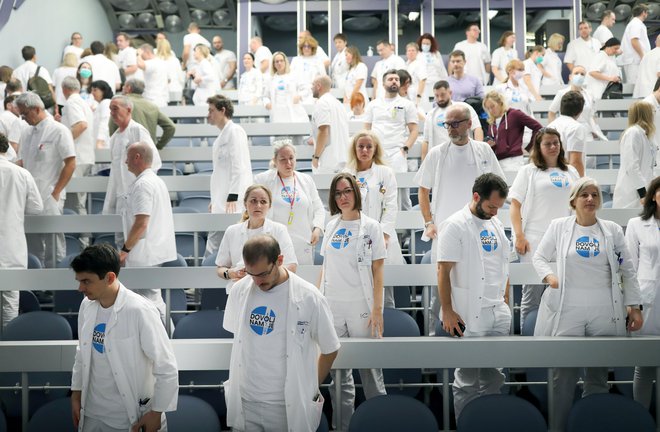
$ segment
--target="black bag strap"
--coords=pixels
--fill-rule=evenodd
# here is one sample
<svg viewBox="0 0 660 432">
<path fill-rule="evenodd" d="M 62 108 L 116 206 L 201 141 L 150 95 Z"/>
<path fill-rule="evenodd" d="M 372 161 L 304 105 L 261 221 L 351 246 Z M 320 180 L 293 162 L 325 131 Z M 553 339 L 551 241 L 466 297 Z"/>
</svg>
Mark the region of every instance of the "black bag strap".
<svg viewBox="0 0 660 432">
<path fill-rule="evenodd" d="M 39 73 L 41 66 L 38 65 L 37 69 L 34 76 L 32 77 L 36 77 L 39 76 Z"/>
</svg>

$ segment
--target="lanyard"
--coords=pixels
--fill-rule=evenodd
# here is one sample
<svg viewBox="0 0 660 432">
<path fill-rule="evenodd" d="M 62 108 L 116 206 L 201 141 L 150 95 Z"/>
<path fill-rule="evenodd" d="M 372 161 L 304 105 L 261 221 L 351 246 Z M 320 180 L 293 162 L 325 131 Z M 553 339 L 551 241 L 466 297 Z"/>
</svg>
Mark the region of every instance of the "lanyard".
<svg viewBox="0 0 660 432">
<path fill-rule="evenodd" d="M 293 207 L 295 202 L 296 194 L 296 176 L 294 172 L 293 177 L 293 193 L 289 194 L 288 190 L 287 190 L 282 178 L 278 172 L 278 177 L 281 183 L 283 190 L 287 195 L 289 199 L 290 206 L 290 210 L 289 214 L 288 223 L 290 225 L 292 224 L 294 215 L 293 211 Z"/>
</svg>

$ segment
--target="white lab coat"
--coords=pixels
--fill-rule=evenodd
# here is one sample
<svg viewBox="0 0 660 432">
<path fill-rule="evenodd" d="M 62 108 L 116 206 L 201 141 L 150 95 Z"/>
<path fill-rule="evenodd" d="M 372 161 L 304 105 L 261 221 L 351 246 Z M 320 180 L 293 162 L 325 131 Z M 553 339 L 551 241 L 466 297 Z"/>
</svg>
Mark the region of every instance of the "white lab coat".
<svg viewBox="0 0 660 432">
<path fill-rule="evenodd" d="M 133 120 L 131 120 L 126 128 L 122 133 L 118 128 L 110 139 L 109 144 L 111 155 L 111 169 L 103 209 L 103 214 L 121 214 L 122 204 L 119 198 L 128 192 L 128 188 L 134 181 L 136 176 L 129 171 L 126 162 L 128 145 L 141 141 L 146 143 L 152 148 L 153 154 L 153 159 L 151 167 L 156 173 L 161 168 L 162 164 L 159 153 L 151 138 L 148 131 L 141 125 Z"/>
<path fill-rule="evenodd" d="M 533 258 L 533 264 L 538 275 L 541 280 L 551 274 L 556 274 L 559 281 L 559 287 L 546 289 L 542 298 L 538 313 L 534 336 L 555 336 L 560 322 L 563 308 L 566 278 L 565 270 L 566 260 L 571 245 L 571 240 L 576 224 L 576 215 L 553 220 L 540 243 Z M 626 316 L 626 306 L 640 304 L 641 300 L 640 290 L 635 271 L 627 250 L 622 228 L 612 221 L 597 219 L 598 224 L 603 233 L 604 239 L 600 246 L 600 251 L 605 251 L 611 270 L 611 293 L 613 301 L 612 319 L 616 324 L 617 335 L 624 335 L 626 330 L 625 320 Z M 557 272 L 549 265 L 556 253 L 557 263 Z M 580 277 L 589 277 L 589 275 L 580 275 Z"/>
<path fill-rule="evenodd" d="M 456 262 L 450 273 L 452 306 L 455 312 L 461 316 L 467 328 L 478 328 L 481 318 L 482 301 L 486 285 L 484 264 L 483 249 L 479 236 L 475 234 L 474 220 L 468 204 L 463 209 L 455 213 L 442 223 L 439 229 L 438 242 L 442 242 L 445 235 L 463 239 L 464 254 L 461 261 Z M 505 234 L 503 224 L 496 216 L 490 219 L 496 232 L 497 238 L 502 239 L 501 246 L 505 249 L 500 252 L 505 258 L 502 263 L 504 276 L 502 290 L 504 293 L 509 277 L 509 267 L 510 245 Z"/>
<path fill-rule="evenodd" d="M 260 71 L 253 67 L 252 69 L 241 74 L 238 87 L 238 99 L 239 105 L 260 105 L 262 101 L 263 91 L 263 77 Z"/>
<path fill-rule="evenodd" d="M 218 252 L 215 265 L 232 268 L 243 268 L 244 264 L 242 255 L 243 247 L 248 238 L 248 226 L 249 220 L 229 226 L 226 230 L 221 242 Z M 260 234 L 268 234 L 274 237 L 277 241 L 280 247 L 281 253 L 284 258 L 283 265 L 297 264 L 297 260 L 291 239 L 285 226 L 266 218 L 264 222 L 263 229 Z M 229 293 L 232 288 L 237 282 L 229 280 L 226 286 L 226 292 Z"/>
<path fill-rule="evenodd" d="M 655 301 L 656 293 L 660 287 L 660 248 L 660 231 L 654 216 L 647 220 L 642 220 L 641 217 L 636 217 L 629 220 L 626 229 L 625 237 L 628 250 L 633 267 L 637 273 L 637 279 L 640 286 L 641 296 L 643 305 L 654 305 Z M 640 253 L 643 249 L 647 253 Z"/>
<path fill-rule="evenodd" d="M 270 121 L 274 123 L 299 122 L 309 122 L 309 117 L 301 101 L 297 103 L 293 103 L 294 96 L 303 96 L 302 92 L 304 85 L 300 82 L 298 77 L 291 72 L 286 74 L 275 74 L 270 77 L 270 83 L 265 92 L 264 105 L 271 104 L 270 115 Z"/>
<path fill-rule="evenodd" d="M 373 238 L 383 238 L 383 232 L 380 223 L 362 213 L 360 215 L 360 222 L 357 237 L 359 241 L 356 248 L 357 250 L 356 258 L 360 281 L 360 286 L 370 311 L 374 309 L 374 284 L 372 266 L 372 255 L 373 250 L 369 244 Z M 341 214 L 338 214 L 329 221 L 326 227 L 325 233 L 334 233 L 341 220 Z M 321 293 L 325 296 L 327 271 L 326 266 L 326 260 L 324 260 L 323 267 L 323 277 L 320 288 Z M 327 249 L 329 242 L 329 235 L 324 237 L 323 250 Z"/>
<path fill-rule="evenodd" d="M 134 425 L 144 413 L 150 410 L 164 412 L 176 411 L 178 396 L 178 374 L 176 360 L 171 345 L 160 318 L 159 313 L 152 303 L 128 289 L 120 283 L 119 291 L 107 324 L 104 343 L 109 365 L 116 378 L 117 387 L 123 399 L 130 423 Z M 85 298 L 81 303 L 78 319 L 79 342 L 76 352 L 72 375 L 71 391 L 82 391 L 81 397 L 82 405 L 78 431 L 83 431 L 85 408 L 89 388 L 92 350 L 92 340 L 97 313 L 101 303 Z M 139 399 L 151 398 L 147 406 L 139 406 Z"/>
<path fill-rule="evenodd" d="M 237 211 L 242 211 L 243 205 L 243 198 L 246 188 L 252 184 L 252 171 L 247 137 L 246 133 L 242 127 L 229 120 L 214 142 L 212 151 L 213 163 L 213 172 L 210 179 L 210 189 L 212 213 L 225 213 L 225 207 L 229 193 L 237 195 Z"/>
<path fill-rule="evenodd" d="M 633 125 L 626 130 L 620 140 L 621 166 L 618 172 L 613 197 L 613 208 L 638 208 L 642 207 L 637 189 L 648 187 L 649 183 L 654 179 L 653 173 L 656 161 L 656 156 L 658 149 L 652 136 L 650 140 L 643 129 L 638 125 Z"/>
<path fill-rule="evenodd" d="M 317 366 L 319 350 L 324 354 L 331 354 L 340 348 L 340 343 L 334 330 L 332 316 L 328 304 L 315 287 L 293 273 L 289 272 L 289 289 L 286 328 L 286 375 L 284 394 L 289 432 L 314 432 L 317 428 L 322 414 L 323 398 L 319 396 Z M 229 379 L 223 383 L 227 410 L 227 425 L 245 431 L 245 421 L 238 378 L 242 375 L 241 368 L 243 333 L 249 297 L 251 290 L 258 289 L 250 276 L 238 282 L 229 295 L 224 317 L 223 327 L 234 334 L 234 342 L 231 356 Z"/>
</svg>

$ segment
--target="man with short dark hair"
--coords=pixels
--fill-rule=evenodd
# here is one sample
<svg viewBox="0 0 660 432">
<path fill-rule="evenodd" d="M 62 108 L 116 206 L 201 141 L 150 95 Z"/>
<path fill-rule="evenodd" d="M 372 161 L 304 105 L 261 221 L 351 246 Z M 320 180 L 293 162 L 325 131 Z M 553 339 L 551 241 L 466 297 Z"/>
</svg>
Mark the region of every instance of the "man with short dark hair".
<svg viewBox="0 0 660 432">
<path fill-rule="evenodd" d="M 602 12 L 601 18 L 601 22 L 597 29 L 593 32 L 592 37 L 597 40 L 601 43 L 601 45 L 614 36 L 611 29 L 616 22 L 616 16 L 613 10 L 608 9 Z"/>
<path fill-rule="evenodd" d="M 467 25 L 465 32 L 466 36 L 465 40 L 455 44 L 453 51 L 460 51 L 464 53 L 464 57 L 465 63 L 464 67 L 466 73 L 478 79 L 482 85 L 486 85 L 490 79 L 491 65 L 491 57 L 487 45 L 478 40 L 480 35 L 480 29 L 477 24 L 472 23 Z M 448 70 L 449 74 L 452 74 L 454 65 L 450 63 Z"/>
<path fill-rule="evenodd" d="M 117 55 L 116 61 L 119 67 L 124 73 L 125 81 L 131 79 L 144 79 L 144 76 L 142 72 L 138 67 L 137 62 L 137 50 L 132 45 L 130 36 L 124 32 L 119 32 L 116 37 L 116 44 L 119 51 Z"/>
<path fill-rule="evenodd" d="M 22 57 L 24 59 L 24 63 L 17 67 L 12 73 L 12 77 L 20 80 L 24 91 L 28 91 L 28 81 L 37 74 L 37 68 L 39 68 L 39 76 L 45 80 L 48 84 L 54 101 L 56 99 L 53 82 L 49 73 L 45 67 L 37 65 L 36 61 L 37 61 L 36 51 L 34 47 L 30 46 L 24 46 L 21 51 Z"/>
<path fill-rule="evenodd" d="M 43 203 L 37 186 L 32 176 L 27 170 L 16 165 L 7 158 L 7 152 L 10 146 L 6 136 L 0 132 L 0 193 L 0 222 L 0 237 L 4 245 L 0 250 L 0 269 L 15 268 L 26 269 L 28 262 L 28 256 L 26 240 L 24 230 L 24 214 L 40 214 L 43 209 Z M 9 321 L 18 316 L 19 304 L 19 291 L 2 291 L 0 297 L 0 333 Z"/>
<path fill-rule="evenodd" d="M 132 102 L 133 107 L 131 113 L 131 118 L 146 129 L 158 149 L 162 149 L 170 142 L 176 131 L 176 127 L 172 120 L 159 109 L 157 105 L 142 96 L 145 90 L 145 83 L 141 80 L 134 79 L 126 81 L 121 92 Z M 111 116 L 109 123 L 109 132 L 111 135 L 117 130 L 118 126 Z M 157 136 L 157 129 L 158 125 L 163 131 L 159 140 Z"/>
<path fill-rule="evenodd" d="M 221 88 L 225 90 L 235 89 L 234 80 L 237 69 L 237 61 L 236 54 L 232 51 L 224 48 L 224 43 L 222 38 L 219 34 L 213 37 L 212 42 L 215 53 L 214 57 L 216 61 L 216 69 L 218 73 Z"/>
<path fill-rule="evenodd" d="M 66 193 L 65 188 L 72 176 L 76 166 L 75 148 L 70 130 L 45 112 L 44 105 L 41 99 L 36 93 L 29 92 L 21 95 L 15 101 L 21 115 L 30 126 L 23 131 L 19 140 L 18 165 L 24 167 L 32 174 L 38 187 L 44 204 L 42 215 L 63 215 L 63 206 Z M 28 235 L 28 241 L 29 251 L 37 256 L 46 267 L 54 268 L 58 262 L 66 256 L 66 246 L 63 232 L 53 234 L 34 234 Z"/>
<path fill-rule="evenodd" d="M 588 21 L 581 21 L 578 26 L 579 37 L 570 41 L 566 47 L 566 53 L 563 60 L 569 70 L 572 71 L 573 67 L 579 65 L 584 66 L 589 72 L 601 47 L 601 42 L 591 36 L 592 27 Z"/>
<path fill-rule="evenodd" d="M 508 289 L 510 245 L 505 233 L 503 224 L 496 218 L 498 210 L 504 205 L 508 194 L 508 186 L 503 178 L 495 174 L 489 173 L 477 177 L 472 188 L 472 198 L 469 204 L 448 218 L 441 227 L 438 242 L 437 260 L 438 264 L 438 287 L 441 303 L 441 317 L 443 330 L 451 335 L 462 337 L 505 336 L 510 334 L 511 312 L 506 302 Z M 463 409 L 470 401 L 487 394 L 499 394 L 504 382 L 504 375 L 499 368 L 456 368 L 453 386 L 455 412 L 457 421 Z"/>
<path fill-rule="evenodd" d="M 464 51 L 456 50 L 449 54 L 449 63 L 451 71 L 447 79 L 453 95 L 453 100 L 462 102 L 471 97 L 475 97 L 484 98 L 484 93 L 483 86 L 481 80 L 477 77 L 469 74 L 465 72 L 466 62 L 466 57 Z"/>
<path fill-rule="evenodd" d="M 373 93 L 372 100 L 376 100 L 377 98 L 388 97 L 383 90 L 385 72 L 391 70 L 406 69 L 405 61 L 395 53 L 393 45 L 388 40 L 381 40 L 377 42 L 376 48 L 381 60 L 377 61 L 373 68 L 371 75 L 371 80 L 373 88 Z"/>
<path fill-rule="evenodd" d="M 618 64 L 623 66 L 625 78 L 625 82 L 634 84 L 636 82 L 640 63 L 643 58 L 651 49 L 648 34 L 648 30 L 644 22 L 649 17 L 649 8 L 646 4 L 640 3 L 632 7 L 632 17 L 626 27 L 621 40 L 621 49 L 622 53 L 618 60 Z"/>
<path fill-rule="evenodd" d="M 334 45 L 337 52 L 333 58 L 330 67 L 330 75 L 332 79 L 332 86 L 342 91 L 343 94 L 346 78 L 349 68 L 345 55 L 348 42 L 347 37 L 342 33 L 337 33 L 333 38 Z"/>
<path fill-rule="evenodd" d="M 223 327 L 235 335 L 230 364 L 229 380 L 225 382 L 225 396 L 227 407 L 227 423 L 233 430 L 244 431 L 268 430 L 279 431 L 316 431 L 322 414 L 323 398 L 317 389 L 327 376 L 341 346 L 333 325 L 333 318 L 326 300 L 316 287 L 283 267 L 283 257 L 276 239 L 269 235 L 258 235 L 246 240 L 242 253 L 247 276 L 235 284 L 230 292 L 224 314 Z"/>
<path fill-rule="evenodd" d="M 104 81 L 109 85 L 113 92 L 121 88 L 121 77 L 117 64 L 104 55 L 104 44 L 99 41 L 93 41 L 90 47 L 92 54 L 81 59 L 81 62 L 87 62 L 92 66 L 93 80 L 100 80 Z"/>
<path fill-rule="evenodd" d="M 178 372 L 175 356 L 157 310 L 149 301 L 127 289 L 118 279 L 120 268 L 119 254 L 113 247 L 105 243 L 86 247 L 71 263 L 80 291 L 85 297 L 81 303 L 78 318 L 78 332 L 79 338 L 72 375 L 71 394 L 73 425 L 81 431 L 148 431 L 167 430 L 165 412 L 176 411 L 178 396 Z"/>
<path fill-rule="evenodd" d="M 586 129 L 577 120 L 582 112 L 585 100 L 581 93 L 574 91 L 569 91 L 562 97 L 560 107 L 560 115 L 553 121 L 549 123 L 547 127 L 556 129 L 561 134 L 561 141 L 565 150 L 568 161 L 578 172 L 581 178 L 585 175 L 586 157 Z"/>
</svg>

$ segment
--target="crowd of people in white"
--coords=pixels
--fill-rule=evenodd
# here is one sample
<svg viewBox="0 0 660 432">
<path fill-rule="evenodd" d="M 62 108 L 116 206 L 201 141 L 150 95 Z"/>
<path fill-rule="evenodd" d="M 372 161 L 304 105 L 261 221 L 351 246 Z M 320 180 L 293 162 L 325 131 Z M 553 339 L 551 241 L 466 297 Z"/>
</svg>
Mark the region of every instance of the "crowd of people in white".
<svg viewBox="0 0 660 432">
<path fill-rule="evenodd" d="M 86 195 L 65 193 L 71 176 L 90 176 L 103 168 L 95 164 L 94 148 L 110 148 L 112 160 L 104 212 L 122 214 L 124 230 L 117 238 L 122 264 L 157 266 L 175 257 L 172 211 L 164 184 L 153 173 L 162 165 L 157 150 L 167 143 L 156 139 L 156 122 L 166 131 L 173 126 L 158 109 L 180 101 L 208 107 L 208 123 L 221 130 L 214 143 L 209 212 L 243 214 L 243 219 L 224 233 L 208 233 L 206 256 L 215 256 L 218 276 L 228 281 L 227 290 L 247 275 L 241 251 L 248 238 L 268 233 L 278 241 L 287 270 L 314 263 L 315 249 L 325 258 L 318 286 L 327 297 L 338 337 L 382 336 L 383 308 L 395 306 L 391 288 L 383 286 L 383 265 L 404 263 L 394 223 L 398 211 L 413 209 L 408 190 L 397 188 L 395 173 L 415 171 L 425 240 L 432 240 L 432 262 L 438 262 L 438 289 L 432 297 L 432 328 L 463 336 L 508 335 L 512 313 L 507 306 L 508 264 L 514 254 L 523 262 L 534 263 L 540 283 L 523 287 L 522 322 L 537 310 L 536 334 L 558 336 L 619 335 L 626 328 L 646 334 L 658 334 L 660 318 L 654 295 L 660 290 L 660 187 L 656 162 L 660 137 L 660 35 L 652 50 L 645 24 L 650 9 L 638 4 L 620 40 L 612 35 L 615 13 L 606 10 L 595 33 L 587 20 L 579 24 L 579 37 L 566 43 L 565 35 L 551 34 L 545 46 L 532 46 L 523 58 L 515 49 L 516 33 L 505 31 L 491 56 L 475 23 L 466 27 L 466 39 L 453 46 L 446 65 L 437 39 L 427 32 L 405 46 L 405 59 L 395 53 L 393 44 L 383 40 L 375 44 L 380 59 L 369 72 L 357 48 L 341 33 L 332 38 L 337 53 L 331 59 L 308 30 L 298 35 L 298 54 L 290 60 L 283 52 L 272 53 L 257 35 L 250 40 L 250 51 L 242 54 L 240 75 L 236 54 L 226 48 L 220 35 L 208 41 L 194 22 L 188 29 L 179 60 L 163 32 L 155 36 L 156 46 L 145 43 L 133 48 L 130 36 L 119 32 L 114 45 L 95 41 L 84 49 L 81 34 L 74 33 L 54 74 L 38 65 L 35 47 L 23 47 L 23 65 L 0 67 L 0 181 L 18 174 L 14 164 L 24 167 L 36 183 L 22 180 L 18 193 L 0 192 L 5 202 L 2 221 L 21 214 L 0 228 L 0 235 L 15 245 L 0 252 L 0 268 L 25 268 L 28 249 L 51 268 L 64 258 L 64 236 L 29 235 L 29 249 L 21 239 L 24 213 L 62 214 L 64 206 L 84 215 Z M 596 217 L 603 203 L 602 188 L 586 176 L 588 142 L 608 139 L 596 122 L 598 100 L 617 92 L 617 83 L 632 83 L 634 101 L 628 111 L 628 126 L 619 139 L 621 159 L 611 207 L 641 209 L 642 215 L 629 221 L 626 236 L 617 224 Z M 311 123 L 309 139 L 273 137 L 272 168 L 253 177 L 246 132 L 233 119 L 234 105 L 222 92 L 236 88 L 238 104 L 265 106 L 273 123 Z M 457 369 L 454 385 L 456 413 L 479 394 L 499 391 L 504 379 L 499 371 Z M 336 174 L 328 194 L 319 193 L 311 176 L 296 169 L 296 143 L 313 145 L 312 172 Z M 557 418 L 564 422 L 578 372 L 559 370 L 554 382 L 558 392 Z M 545 129 L 534 115 L 531 103 L 542 100 L 542 86 L 562 86 L 549 107 L 549 125 Z M 381 370 L 360 370 L 367 398 L 385 393 Z M 347 428 L 355 395 L 351 375 L 342 378 L 342 428 Z M 649 406 L 650 371 L 638 368 L 635 397 Z M 17 314 L 18 294 L 2 291 L 3 326 Z M 587 371 L 585 395 L 605 390 L 603 369 Z M 509 201 L 513 239 L 510 247 L 496 212 Z M 407 156 L 415 144 L 422 147 L 421 167 Z M 139 292 L 164 311 L 159 293 Z M 350 137 L 350 121 L 364 123 L 364 130 Z M 518 172 L 510 189 L 504 182 L 505 172 Z M 547 264 L 555 259 L 559 265 L 557 273 Z M 618 288 L 619 273 L 623 274 L 623 295 Z M 326 209 L 334 216 L 325 224 Z"/>
</svg>

